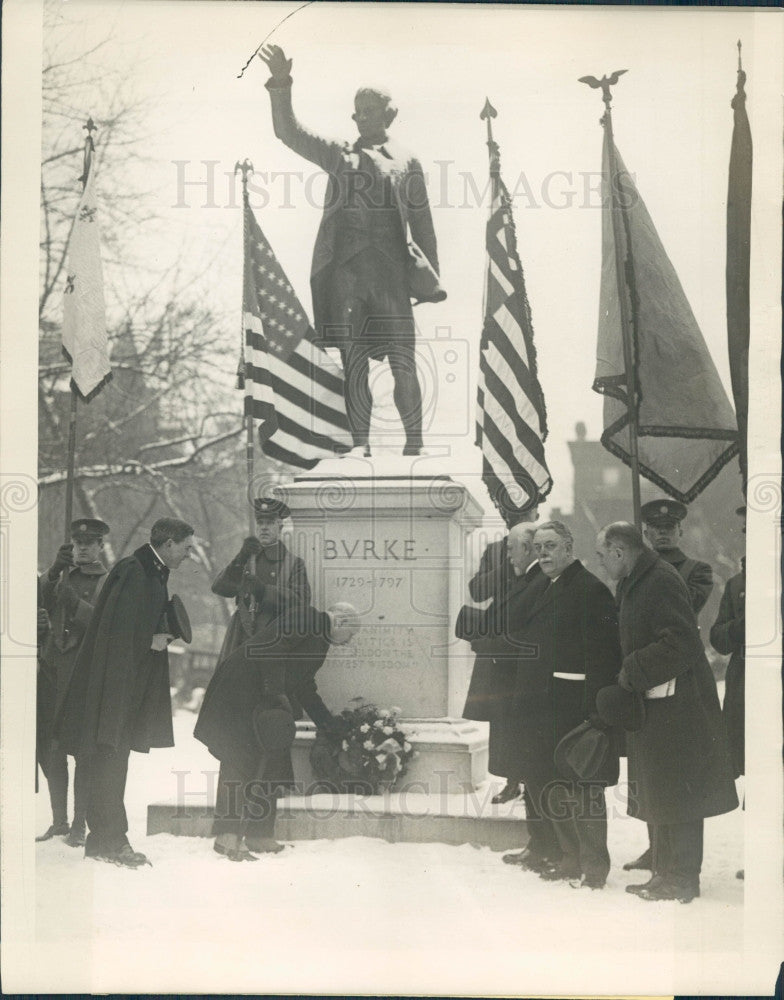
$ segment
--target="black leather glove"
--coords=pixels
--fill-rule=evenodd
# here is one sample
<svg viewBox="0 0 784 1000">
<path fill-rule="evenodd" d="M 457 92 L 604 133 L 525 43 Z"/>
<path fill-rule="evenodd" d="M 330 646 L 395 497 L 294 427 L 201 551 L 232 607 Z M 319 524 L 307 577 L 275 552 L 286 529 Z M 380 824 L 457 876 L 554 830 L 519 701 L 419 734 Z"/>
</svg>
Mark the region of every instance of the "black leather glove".
<svg viewBox="0 0 784 1000">
<path fill-rule="evenodd" d="M 251 556 L 258 556 L 261 552 L 263 548 L 260 541 L 254 536 L 248 536 L 243 542 L 240 550 L 235 560 L 242 563 L 247 562 Z"/>
<path fill-rule="evenodd" d="M 69 542 L 60 546 L 52 566 L 48 572 L 49 579 L 53 581 L 57 578 L 64 569 L 75 565 L 73 555 L 73 544 Z"/>
</svg>

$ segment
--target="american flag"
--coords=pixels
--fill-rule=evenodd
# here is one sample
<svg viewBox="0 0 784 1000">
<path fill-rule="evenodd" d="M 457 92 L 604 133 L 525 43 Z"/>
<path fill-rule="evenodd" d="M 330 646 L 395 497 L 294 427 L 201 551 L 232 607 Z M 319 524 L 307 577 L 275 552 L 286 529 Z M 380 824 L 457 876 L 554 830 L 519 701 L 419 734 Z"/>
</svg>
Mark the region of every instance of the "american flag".
<svg viewBox="0 0 784 1000">
<path fill-rule="evenodd" d="M 243 309 L 244 325 L 244 348 L 239 369 L 239 387 L 245 390 L 245 413 L 259 421 L 259 437 L 263 453 L 272 458 L 305 469 L 313 468 L 321 459 L 350 450 L 352 441 L 345 409 L 342 369 L 315 342 L 315 333 L 296 295 L 252 211 L 246 193 L 244 203 L 245 247 Z"/>
<path fill-rule="evenodd" d="M 543 443 L 547 433 L 544 398 L 537 376 L 531 317 L 523 273 L 518 254 L 509 194 L 501 178 L 498 146 L 491 140 L 489 144 L 492 201 L 486 236 L 488 258 L 485 291 L 484 325 L 480 345 L 480 367 L 477 397 L 476 445 L 481 448 L 483 457 L 482 478 L 495 505 L 505 520 L 542 502 L 552 488 L 552 479 L 546 464 Z"/>
</svg>

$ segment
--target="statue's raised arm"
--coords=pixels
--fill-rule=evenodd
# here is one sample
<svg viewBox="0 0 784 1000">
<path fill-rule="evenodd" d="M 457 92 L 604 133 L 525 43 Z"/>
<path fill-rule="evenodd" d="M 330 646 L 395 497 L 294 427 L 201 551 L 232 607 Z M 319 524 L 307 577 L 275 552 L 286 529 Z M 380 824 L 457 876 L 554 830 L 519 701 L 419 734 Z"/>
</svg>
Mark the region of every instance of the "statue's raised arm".
<svg viewBox="0 0 784 1000">
<path fill-rule="evenodd" d="M 321 346 L 339 347 L 344 365 L 346 407 L 355 448 L 369 456 L 369 432 L 372 400 L 369 388 L 369 360 L 388 359 L 395 385 L 394 398 L 406 435 L 404 455 L 422 454 L 422 398 L 416 370 L 415 329 L 411 300 L 438 302 L 447 296 L 440 286 L 436 240 L 421 163 L 389 137 L 389 128 L 399 112 L 385 87 L 362 87 L 355 93 L 353 120 L 360 135 L 352 142 L 330 141 L 307 130 L 295 116 L 292 103 L 292 62 L 279 46 L 267 45 L 258 54 L 271 73 L 265 85 L 270 95 L 274 134 L 293 151 L 323 169 L 328 176 L 324 210 L 313 254 L 311 281 L 315 327 Z"/>
</svg>

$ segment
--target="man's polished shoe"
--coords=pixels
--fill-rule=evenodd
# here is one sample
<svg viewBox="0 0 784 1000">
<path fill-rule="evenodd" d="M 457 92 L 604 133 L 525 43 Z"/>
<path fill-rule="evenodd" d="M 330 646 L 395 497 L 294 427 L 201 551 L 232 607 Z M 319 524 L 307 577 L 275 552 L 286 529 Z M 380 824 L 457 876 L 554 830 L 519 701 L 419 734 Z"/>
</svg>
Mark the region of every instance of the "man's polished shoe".
<svg viewBox="0 0 784 1000">
<path fill-rule="evenodd" d="M 527 848 L 520 851 L 504 854 L 501 860 L 506 864 L 513 865 L 522 869 L 539 873 L 554 863 Z"/>
<path fill-rule="evenodd" d="M 522 792 L 519 782 L 508 781 L 503 789 L 491 799 L 492 804 L 503 804 L 521 798 Z"/>
<path fill-rule="evenodd" d="M 580 885 L 581 888 L 587 888 L 593 890 L 601 890 L 605 888 L 606 878 L 596 875 L 583 875 Z"/>
<path fill-rule="evenodd" d="M 246 843 L 238 836 L 234 834 L 227 833 L 225 834 L 220 834 L 216 837 L 213 848 L 216 853 L 234 862 L 253 861 L 259 860 L 250 850 Z"/>
<path fill-rule="evenodd" d="M 267 853 L 276 854 L 285 850 L 285 845 L 277 841 L 273 838 L 254 838 L 246 837 L 245 842 L 249 850 L 255 853 Z"/>
<path fill-rule="evenodd" d="M 65 836 L 69 834 L 70 830 L 70 826 L 66 821 L 65 823 L 55 824 L 51 825 L 43 834 L 38 836 L 35 838 L 36 842 L 41 842 L 49 840 L 56 836 Z"/>
<path fill-rule="evenodd" d="M 85 828 L 80 826 L 72 826 L 69 834 L 65 839 L 66 844 L 71 847 L 81 847 L 85 846 L 86 839 L 85 832 Z"/>
<path fill-rule="evenodd" d="M 746 870 L 742 869 L 736 872 L 736 879 L 743 880 L 745 879 L 745 871 Z"/>
<path fill-rule="evenodd" d="M 654 874 L 646 883 L 634 883 L 626 886 L 625 891 L 632 894 L 639 895 L 641 891 L 655 886 L 662 880 L 662 876 Z"/>
<path fill-rule="evenodd" d="M 581 878 L 581 874 L 580 869 L 571 864 L 553 863 L 549 863 L 540 874 L 540 878 L 546 881 L 568 881 L 575 880 L 579 882 Z"/>
<path fill-rule="evenodd" d="M 690 903 L 695 898 L 700 896 L 699 883 L 692 880 L 680 879 L 669 879 L 664 877 L 657 884 L 653 884 L 641 889 L 638 894 L 639 898 L 649 901 L 677 901 L 684 904 Z"/>
<path fill-rule="evenodd" d="M 636 859 L 623 865 L 623 870 L 629 871 L 634 870 L 652 870 L 652 849 L 649 847 L 645 852 Z"/>
<path fill-rule="evenodd" d="M 149 859 L 141 852 L 134 851 L 129 843 L 126 843 L 118 850 L 108 855 L 108 860 L 110 860 L 115 864 L 122 867 L 137 868 L 146 865 L 151 866 Z"/>
</svg>

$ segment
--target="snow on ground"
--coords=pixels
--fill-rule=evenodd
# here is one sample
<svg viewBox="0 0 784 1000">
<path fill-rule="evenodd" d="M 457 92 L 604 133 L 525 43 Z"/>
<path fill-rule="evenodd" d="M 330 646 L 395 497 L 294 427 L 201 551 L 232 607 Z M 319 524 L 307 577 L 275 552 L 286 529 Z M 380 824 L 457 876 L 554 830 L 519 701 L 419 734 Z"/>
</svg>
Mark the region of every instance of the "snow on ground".
<svg viewBox="0 0 784 1000">
<path fill-rule="evenodd" d="M 640 965 L 630 958 L 643 953 L 653 962 L 648 991 L 671 993 L 673 983 L 691 975 L 700 992 L 711 992 L 711 976 L 727 975 L 742 945 L 743 885 L 734 875 L 742 865 L 742 811 L 708 820 L 701 898 L 690 905 L 643 902 L 623 890 L 641 874 L 623 872 L 620 865 L 645 847 L 646 827 L 616 808 L 609 824 L 613 868 L 606 888 L 601 893 L 548 882 L 503 864 L 500 854 L 483 847 L 386 842 L 365 837 L 297 842 L 280 855 L 236 865 L 213 854 L 211 839 L 145 835 L 147 803 L 175 797 L 177 771 L 216 771 L 216 763 L 191 736 L 195 715 L 180 711 L 175 718 L 175 749 L 131 756 L 127 797 L 131 845 L 149 855 L 154 866 L 132 871 L 90 860 L 58 839 L 36 845 L 37 942 L 51 960 L 42 966 L 40 990 L 270 992 L 277 989 L 301 992 L 392 992 L 402 990 L 459 993 L 552 991 L 558 976 L 581 972 L 572 991 L 641 993 Z M 50 820 L 45 790 L 37 796 L 37 824 L 43 830 Z M 590 970 L 598 955 L 601 978 L 590 988 Z"/>
</svg>

